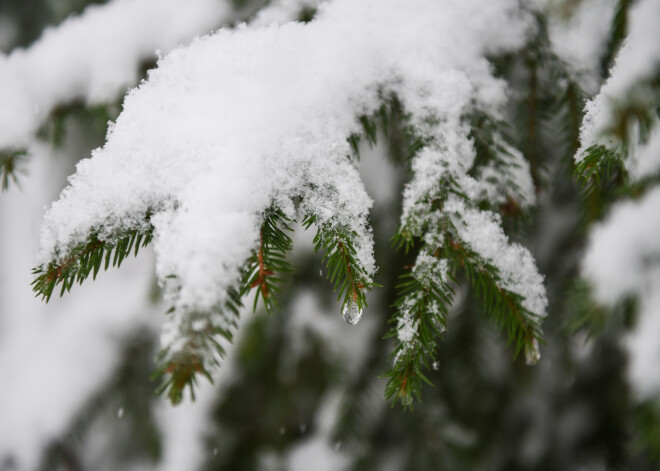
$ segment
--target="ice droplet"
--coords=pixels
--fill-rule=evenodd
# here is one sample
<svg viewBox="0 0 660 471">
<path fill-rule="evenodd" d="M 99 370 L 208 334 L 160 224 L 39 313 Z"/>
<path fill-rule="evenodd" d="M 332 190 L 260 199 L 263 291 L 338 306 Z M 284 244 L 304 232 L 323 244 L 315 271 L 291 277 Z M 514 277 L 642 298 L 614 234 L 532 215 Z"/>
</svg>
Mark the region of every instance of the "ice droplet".
<svg viewBox="0 0 660 471">
<path fill-rule="evenodd" d="M 343 317 L 346 322 L 352 325 L 356 325 L 359 321 L 361 317 L 362 313 L 362 309 L 359 308 L 356 302 L 351 301 L 345 305 L 342 312 Z"/>
</svg>

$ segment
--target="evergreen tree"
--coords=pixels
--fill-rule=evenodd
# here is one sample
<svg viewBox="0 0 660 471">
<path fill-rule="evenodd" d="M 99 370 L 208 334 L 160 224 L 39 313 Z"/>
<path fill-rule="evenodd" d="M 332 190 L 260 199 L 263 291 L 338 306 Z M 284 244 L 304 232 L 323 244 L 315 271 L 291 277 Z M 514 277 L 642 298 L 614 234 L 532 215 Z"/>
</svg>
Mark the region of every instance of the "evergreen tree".
<svg viewBox="0 0 660 471">
<path fill-rule="evenodd" d="M 161 327 L 143 317 L 93 328 L 100 333 L 123 326 L 100 370 L 28 446 L 19 434 L 0 449 L 0 469 L 493 469 L 654 469 L 660 458 L 659 376 L 648 369 L 660 347 L 649 335 L 657 325 L 658 299 L 657 185 L 660 159 L 660 92 L 659 3 L 655 0 L 604 2 L 430 1 L 240 1 L 115 0 L 98 7 L 68 6 L 83 13 L 30 44 L 35 35 L 14 38 L 28 47 L 2 57 L 0 92 L 8 106 L 0 115 L 0 177 L 5 199 L 25 197 L 17 190 L 39 176 L 39 154 L 49 147 L 66 152 L 75 136 L 108 133 L 90 159 L 80 161 L 67 186 L 45 214 L 32 288 L 44 302 L 75 295 L 103 273 L 154 247 L 156 279 L 151 286 L 152 305 L 138 304 L 145 312 L 168 311 Z M 221 26 L 221 30 L 154 58 L 153 54 Z M 47 58 L 54 64 L 44 84 L 33 81 Z M 22 347 L 7 341 L 0 358 L 8 358 Z M 114 41 L 118 28 L 134 28 L 123 43 Z M 10 8 L 7 17 L 25 23 L 21 8 Z M 143 29 L 145 22 L 170 24 L 171 28 Z M 95 46 L 77 51 L 72 44 L 84 40 Z M 139 76 L 145 80 L 118 102 Z M 59 385 L 73 365 L 60 367 Z"/>
</svg>

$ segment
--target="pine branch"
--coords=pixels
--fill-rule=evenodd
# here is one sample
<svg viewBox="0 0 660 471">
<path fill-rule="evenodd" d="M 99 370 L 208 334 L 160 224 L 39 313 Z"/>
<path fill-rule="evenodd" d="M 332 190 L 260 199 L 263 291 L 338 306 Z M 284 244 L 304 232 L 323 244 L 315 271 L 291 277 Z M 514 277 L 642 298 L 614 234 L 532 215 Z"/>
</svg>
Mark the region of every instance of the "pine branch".
<svg viewBox="0 0 660 471">
<path fill-rule="evenodd" d="M 455 281 L 451 273 L 445 274 L 446 281 L 434 282 L 428 279 L 424 282 L 417 278 L 415 273 L 402 275 L 402 281 L 397 287 L 400 296 L 395 304 L 397 316 L 391 320 L 394 325 L 385 338 L 398 338 L 398 343 L 393 353 L 393 367 L 385 376 L 389 378 L 385 391 L 386 399 L 400 402 L 406 407 L 412 407 L 413 397 L 421 402 L 421 391 L 422 381 L 431 384 L 422 371 L 429 368 L 434 360 L 435 346 L 446 326 L 448 310 L 452 303 L 455 293 L 452 285 Z"/>
<path fill-rule="evenodd" d="M 497 188 L 500 197 L 493 200 L 491 195 L 480 195 L 477 204 L 481 209 L 487 209 L 498 213 L 510 221 L 522 220 L 525 215 L 523 208 L 530 204 L 530 197 L 521 186 L 519 180 L 520 170 L 526 166 L 522 155 L 515 150 L 514 139 L 510 125 L 501 119 L 496 119 L 484 112 L 476 110 L 464 120 L 470 124 L 469 138 L 473 141 L 475 152 L 475 159 L 469 173 L 474 179 L 484 179 Z"/>
<path fill-rule="evenodd" d="M 350 135 L 348 141 L 355 156 L 359 159 L 359 144 L 364 136 L 372 148 L 377 144 L 379 128 L 387 138 L 388 153 L 393 162 L 406 165 L 409 169 L 412 160 L 415 156 L 426 144 L 426 140 L 419 136 L 410 122 L 410 114 L 405 111 L 403 105 L 396 95 L 391 94 L 386 96 L 381 92 L 382 104 L 378 111 L 369 116 L 365 115 L 360 116 L 358 120 L 363 132 Z"/>
<path fill-rule="evenodd" d="M 376 285 L 356 258 L 357 234 L 343 228 L 334 226 L 328 223 L 318 224 L 316 236 L 314 238 L 314 249 L 316 253 L 323 252 L 322 262 L 327 266 L 327 277 L 333 285 L 333 291 L 337 293 L 337 300 L 342 302 L 342 314 L 347 323 L 356 324 L 359 320 L 363 311 L 367 306 L 365 291 L 369 290 Z M 317 218 L 314 214 L 306 216 L 302 223 L 306 230 L 317 222 Z"/>
<path fill-rule="evenodd" d="M 197 384 L 197 376 L 202 375 L 213 385 L 214 381 L 208 369 L 220 367 L 220 361 L 226 357 L 226 350 L 222 343 L 223 339 L 231 343 L 233 339 L 233 332 L 236 328 L 239 315 L 239 311 L 242 306 L 242 298 L 238 290 L 232 289 L 228 291 L 228 297 L 223 307 L 215 309 L 210 313 L 186 313 L 186 321 L 179 335 L 184 339 L 184 343 L 176 353 L 171 354 L 167 348 L 158 354 L 158 361 L 162 366 L 152 374 L 151 380 L 161 380 L 161 385 L 156 389 L 156 394 L 166 394 L 173 405 L 180 403 L 183 398 L 183 392 L 187 386 L 194 401 Z M 174 315 L 176 309 L 172 308 L 169 313 Z"/>
<path fill-rule="evenodd" d="M 607 77 L 622 42 L 628 33 L 628 12 L 631 2 L 630 0 L 618 0 L 610 29 L 610 35 L 607 46 L 606 52 L 602 58 L 601 63 L 601 72 L 603 77 Z"/>
<path fill-rule="evenodd" d="M 255 312 L 259 298 L 263 301 L 264 306 L 269 314 L 277 305 L 276 294 L 281 291 L 279 285 L 285 280 L 278 276 L 292 272 L 292 268 L 286 258 L 287 253 L 292 247 L 292 240 L 283 230 L 293 231 L 289 225 L 292 221 L 284 215 L 283 211 L 276 209 L 269 209 L 260 230 L 260 242 L 259 247 L 247 262 L 248 267 L 241 284 L 240 296 L 245 296 L 252 288 L 259 288 L 255 297 L 253 308 Z"/>
<path fill-rule="evenodd" d="M 654 128 L 659 125 L 660 117 L 660 69 L 656 76 L 637 84 L 636 91 L 644 100 L 633 98 L 624 103 L 613 103 L 613 124 L 602 131 L 603 136 L 610 139 L 608 146 L 596 143 L 581 152 L 581 160 L 575 165 L 574 174 L 582 185 L 584 198 L 588 212 L 585 218 L 587 222 L 600 219 L 610 206 L 621 197 L 640 197 L 660 176 L 648 176 L 642 179 L 633 180 L 628 173 L 626 163 L 639 144 L 645 144 Z M 645 101 L 652 98 L 650 103 Z"/>
<path fill-rule="evenodd" d="M 405 247 L 406 251 L 412 248 L 417 237 L 421 242 L 419 254 L 411 272 L 404 276 L 400 285 L 393 326 L 387 336 L 398 340 L 393 356 L 393 367 L 386 375 L 389 379 L 386 389 L 387 399 L 399 400 L 407 407 L 412 405 L 413 397 L 419 400 L 422 382 L 428 382 L 422 370 L 433 363 L 438 340 L 446 326 L 446 318 L 454 296 L 455 275 L 462 269 L 470 283 L 476 296 L 481 299 L 485 310 L 507 334 L 509 344 L 514 344 L 514 357 L 524 351 L 529 363 L 535 363 L 539 357 L 538 347 L 541 336 L 541 315 L 531 312 L 525 306 L 523 297 L 506 287 L 516 285 L 516 281 L 508 279 L 493 262 L 476 251 L 461 237 L 456 225 L 465 225 L 463 214 L 446 213 L 446 205 L 457 198 L 469 206 L 475 204 L 461 191 L 457 180 L 447 174 L 433 191 L 417 204 L 417 209 L 410 213 L 393 239 L 393 245 L 398 248 Z"/>
<path fill-rule="evenodd" d="M 481 300 L 485 310 L 496 322 L 500 329 L 507 332 L 508 345 L 514 344 L 514 358 L 524 351 L 528 363 L 534 364 L 539 360 L 538 345 L 542 336 L 540 327 L 541 317 L 531 312 L 522 305 L 523 298 L 519 295 L 502 287 L 503 282 L 502 275 L 498 269 L 489 263 L 468 247 L 466 243 L 456 240 L 451 240 L 446 248 L 446 256 L 453 259 L 455 264 L 462 265 L 475 294 Z"/>
<path fill-rule="evenodd" d="M 140 248 L 148 245 L 152 239 L 153 229 L 150 225 L 147 230 L 130 229 L 116 235 L 111 239 L 99 239 L 98 234 L 102 231 L 98 230 L 92 231 L 85 243 L 79 244 L 68 251 L 68 256 L 61 259 L 56 258 L 46 265 L 37 267 L 31 272 L 35 277 L 32 283 L 34 294 L 48 302 L 56 286 L 61 284 L 60 296 L 69 291 L 75 282 L 81 284 L 91 274 L 94 280 L 102 266 L 106 271 L 110 266 L 117 267 L 132 253 L 137 256 Z M 151 217 L 148 213 L 146 221 Z"/>
<path fill-rule="evenodd" d="M 220 341 L 232 342 L 243 300 L 253 289 L 257 289 L 252 310 L 256 311 L 258 300 L 262 299 L 264 306 L 269 313 L 278 306 L 276 296 L 281 291 L 279 286 L 284 280 L 279 275 L 290 273 L 292 269 L 286 258 L 287 253 L 292 247 L 292 240 L 283 230 L 293 231 L 289 225 L 292 221 L 279 209 L 272 207 L 265 212 L 260 231 L 259 245 L 245 264 L 241 271 L 241 279 L 237 287 L 230 289 L 225 304 L 207 313 L 188 312 L 183 314 L 185 321 L 178 334 L 185 342 L 173 355 L 166 349 L 159 354 L 162 367 L 153 375 L 153 379 L 164 378 L 156 393 L 166 393 L 173 405 L 182 401 L 184 388 L 188 387 L 193 399 L 198 375 L 202 375 L 214 383 L 208 369 L 218 367 L 227 352 Z M 176 309 L 169 310 L 174 314 Z"/>
</svg>

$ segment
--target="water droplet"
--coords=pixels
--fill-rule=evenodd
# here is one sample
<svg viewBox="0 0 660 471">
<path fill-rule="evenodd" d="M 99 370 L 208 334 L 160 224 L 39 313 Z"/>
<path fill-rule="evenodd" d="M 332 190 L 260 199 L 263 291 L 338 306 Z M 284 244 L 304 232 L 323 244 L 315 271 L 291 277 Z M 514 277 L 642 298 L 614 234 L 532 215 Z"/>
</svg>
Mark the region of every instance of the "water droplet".
<svg viewBox="0 0 660 471">
<path fill-rule="evenodd" d="M 217 448 L 214 448 L 213 451 L 214 456 L 217 455 L 218 451 Z"/>
<path fill-rule="evenodd" d="M 286 431 L 285 427 L 280 427 L 279 431 L 280 435 L 284 435 L 285 431 Z"/>
<path fill-rule="evenodd" d="M 531 345 L 525 345 L 525 351 L 526 363 L 529 365 L 533 365 L 537 364 L 541 357 L 540 353 L 539 344 L 537 340 L 538 339 L 534 339 Z"/>
<path fill-rule="evenodd" d="M 358 306 L 356 302 L 351 301 L 345 305 L 342 313 L 344 320 L 348 323 L 352 325 L 356 325 L 359 321 L 362 314 L 362 310 Z"/>
<path fill-rule="evenodd" d="M 124 411 L 123 408 L 120 407 L 117 412 L 117 417 L 121 419 L 123 416 Z"/>
<path fill-rule="evenodd" d="M 335 451 L 337 451 L 341 448 L 342 444 L 342 443 L 343 442 L 339 441 L 337 442 L 336 442 L 334 447 Z"/>
<path fill-rule="evenodd" d="M 300 424 L 300 428 L 299 426 L 300 432 L 304 434 L 306 430 L 307 427 L 306 424 Z"/>
<path fill-rule="evenodd" d="M 440 370 L 439 369 L 439 361 L 438 363 L 437 361 L 432 363 L 432 369 L 436 371 Z"/>
</svg>

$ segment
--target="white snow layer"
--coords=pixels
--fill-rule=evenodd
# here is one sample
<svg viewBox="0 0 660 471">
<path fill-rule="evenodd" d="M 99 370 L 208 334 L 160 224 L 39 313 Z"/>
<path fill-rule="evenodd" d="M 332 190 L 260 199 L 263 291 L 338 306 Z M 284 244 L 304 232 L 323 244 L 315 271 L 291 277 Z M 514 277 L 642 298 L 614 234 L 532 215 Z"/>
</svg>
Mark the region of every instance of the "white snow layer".
<svg viewBox="0 0 660 471">
<path fill-rule="evenodd" d="M 339 0 L 321 7 L 317 19 L 308 24 L 294 23 L 258 28 L 243 27 L 211 34 L 169 54 L 139 87 L 126 96 L 123 112 L 109 131 L 106 144 L 80 163 L 66 190 L 45 216 L 40 263 L 64 256 L 70 245 L 84 241 L 92 228 L 108 239 L 124 228 L 144 227 L 144 215 L 152 210 L 158 275 L 178 311 L 207 310 L 223 301 L 226 290 L 238 280 L 240 268 L 258 242 L 262 213 L 273 203 L 294 216 L 294 198 L 303 197 L 299 212 L 316 214 L 320 222 L 358 234 L 357 260 L 370 276 L 374 271 L 371 233 L 366 220 L 371 201 L 349 156 L 348 135 L 359 130 L 356 115 L 373 113 L 380 106 L 380 93 L 396 92 L 420 129 L 430 128 L 425 119 L 433 116 L 443 124 L 427 132 L 458 140 L 457 117 L 475 106 L 497 113 L 505 98 L 503 83 L 493 78 L 484 54 L 521 45 L 530 21 L 520 16 L 516 0 L 493 2 L 480 0 L 456 1 Z M 449 165 L 469 167 L 459 154 L 446 156 Z M 176 313 L 171 327 L 183 321 Z"/>
<path fill-rule="evenodd" d="M 27 147 L 39 127 L 56 106 L 78 100 L 91 104 L 108 102 L 119 98 L 127 88 L 137 83 L 141 61 L 154 58 L 158 51 L 167 52 L 181 43 L 221 25 L 233 10 L 228 2 L 217 0 L 114 0 L 103 5 L 90 6 L 79 16 L 69 18 L 57 27 L 46 29 L 41 38 L 28 48 L 15 50 L 9 55 L 0 54 L 0 149 Z"/>
</svg>

